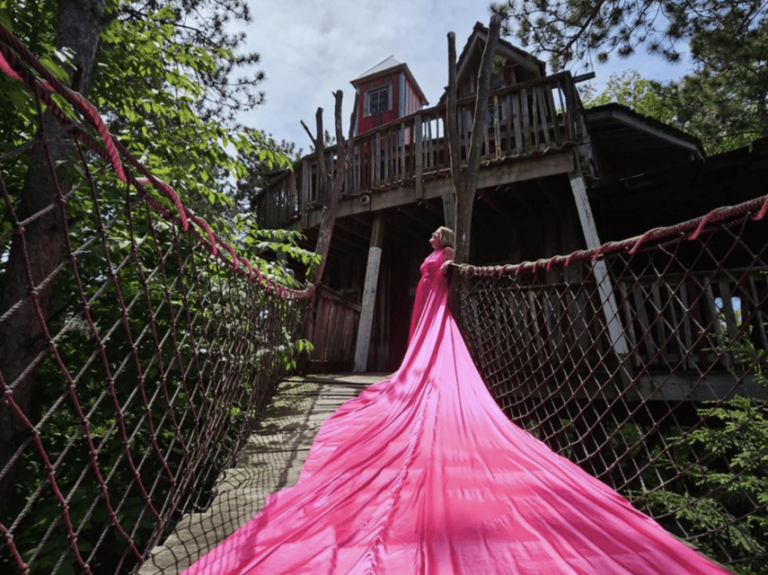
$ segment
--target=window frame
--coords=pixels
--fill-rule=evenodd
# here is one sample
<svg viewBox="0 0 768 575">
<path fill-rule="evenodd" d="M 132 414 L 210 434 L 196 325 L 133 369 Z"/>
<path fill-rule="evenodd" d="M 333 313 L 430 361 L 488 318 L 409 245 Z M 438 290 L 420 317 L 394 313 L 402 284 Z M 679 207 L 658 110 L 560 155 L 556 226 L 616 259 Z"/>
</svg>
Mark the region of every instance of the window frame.
<svg viewBox="0 0 768 575">
<path fill-rule="evenodd" d="M 391 84 L 384 85 L 369 89 L 366 93 L 365 112 L 366 117 L 378 115 L 391 110 L 392 108 L 392 88 Z M 377 96 L 381 94 L 386 94 L 386 108 L 382 109 L 378 97 L 377 100 L 377 107 L 375 112 L 372 112 L 372 101 L 374 96 Z"/>
</svg>

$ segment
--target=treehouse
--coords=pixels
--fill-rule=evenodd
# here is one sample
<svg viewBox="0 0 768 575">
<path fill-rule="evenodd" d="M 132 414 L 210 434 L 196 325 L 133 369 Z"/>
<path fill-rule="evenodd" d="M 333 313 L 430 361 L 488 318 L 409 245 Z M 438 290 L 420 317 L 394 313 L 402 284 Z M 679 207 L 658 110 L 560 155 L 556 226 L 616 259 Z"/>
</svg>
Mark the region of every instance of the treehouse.
<svg viewBox="0 0 768 575">
<path fill-rule="evenodd" d="M 478 186 L 472 221 L 470 263 L 477 265 L 509 264 L 567 254 L 702 215 L 709 209 L 758 195 L 758 183 L 766 174 L 765 145 L 723 158 L 705 159 L 700 143 L 692 136 L 614 104 L 584 110 L 575 85 L 593 75 L 573 77 L 568 71 L 547 75 L 545 63 L 501 39 L 494 55 Z M 339 203 L 326 271 L 319 289 L 317 313 L 310 337 L 315 346 L 311 370 L 391 371 L 398 367 L 407 344 L 409 318 L 421 262 L 431 249 L 426 240 L 438 225 L 451 225 L 455 218 L 446 121 L 447 108 L 445 95 L 431 108 L 406 64 L 391 57 L 351 81 L 359 96 L 355 137 Z M 663 303 L 670 298 L 659 285 L 650 285 L 634 299 L 622 291 L 616 270 L 595 267 L 596 281 L 609 287 L 594 305 L 612 327 L 617 353 L 645 354 L 647 361 L 666 360 L 671 353 L 705 357 L 692 326 L 680 330 L 687 334 L 670 350 L 671 336 L 665 322 L 636 338 L 632 334 L 655 313 L 682 313 Z M 334 147 L 326 150 L 326 167 L 320 168 L 316 154 L 309 154 L 274 179 L 259 198 L 256 214 L 261 226 L 300 229 L 314 247 L 325 204 L 320 170 L 338 170 Z M 478 72 L 489 29 L 476 23 L 457 60 L 457 119 L 462 161 L 466 158 L 475 107 Z M 696 300 L 702 314 L 725 313 L 730 326 L 738 314 L 726 304 L 738 290 L 766 290 L 765 280 L 756 269 L 754 286 L 738 286 L 726 278 L 708 278 L 709 294 Z M 753 328 L 761 346 L 767 347 L 764 323 L 757 319 Z M 649 311 L 639 302 L 656 302 Z M 708 274 L 706 265 L 695 273 Z"/>
<path fill-rule="evenodd" d="M 406 64 L 391 56 L 351 81 L 351 83 L 359 95 L 356 126 L 358 135 L 367 133 L 385 124 L 416 113 L 429 103 Z M 403 134 L 410 144 L 413 134 Z"/>
</svg>

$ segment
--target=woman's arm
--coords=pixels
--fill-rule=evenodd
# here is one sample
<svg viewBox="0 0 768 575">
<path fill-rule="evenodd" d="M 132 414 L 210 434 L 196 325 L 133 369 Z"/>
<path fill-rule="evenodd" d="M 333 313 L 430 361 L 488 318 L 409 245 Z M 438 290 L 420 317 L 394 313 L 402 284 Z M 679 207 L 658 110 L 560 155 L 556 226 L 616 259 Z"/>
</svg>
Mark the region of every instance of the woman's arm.
<svg viewBox="0 0 768 575">
<path fill-rule="evenodd" d="M 442 264 L 440 269 L 442 273 L 446 273 L 448 268 L 453 261 L 454 255 L 454 249 L 451 247 L 446 247 L 443 249 L 444 261 Z"/>
</svg>

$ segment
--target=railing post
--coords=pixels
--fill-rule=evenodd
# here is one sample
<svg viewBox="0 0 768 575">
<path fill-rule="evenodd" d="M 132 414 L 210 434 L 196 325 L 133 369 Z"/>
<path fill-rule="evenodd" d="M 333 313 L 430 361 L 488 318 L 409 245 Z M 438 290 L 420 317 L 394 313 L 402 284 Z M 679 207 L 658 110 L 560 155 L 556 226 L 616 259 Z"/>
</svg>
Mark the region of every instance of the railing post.
<svg viewBox="0 0 768 575">
<path fill-rule="evenodd" d="M 520 91 L 521 119 L 522 134 L 523 138 L 522 147 L 522 151 L 525 155 L 531 152 L 533 148 L 533 135 L 531 132 L 529 111 L 528 98 L 528 92 L 525 88 Z"/>
<path fill-rule="evenodd" d="M 563 144 L 563 139 L 560 134 L 560 125 L 559 127 L 557 108 L 554 101 L 553 90 L 559 90 L 559 81 L 552 86 L 547 86 L 546 90 L 547 102 L 550 117 L 553 128 L 554 145 L 558 147 Z"/>
<path fill-rule="evenodd" d="M 612 284 L 608 273 L 606 263 L 602 260 L 597 260 L 593 265 L 593 270 L 603 311 L 607 325 L 609 340 L 616 354 L 623 358 L 629 350 L 619 315 Z M 600 242 L 589 201 L 586 192 L 586 188 L 583 177 L 579 171 L 569 173 L 570 182 L 579 217 L 588 249 L 595 249 L 600 246 Z"/>
<path fill-rule="evenodd" d="M 423 174 L 424 170 L 423 157 L 423 140 L 422 119 L 419 113 L 414 118 L 414 167 L 415 189 L 415 194 L 417 199 L 423 199 L 424 195 L 423 182 Z"/>
<path fill-rule="evenodd" d="M 307 158 L 302 159 L 299 167 L 300 172 L 299 198 L 301 217 L 301 221 L 302 229 L 306 229 L 308 226 L 308 174 L 309 172 Z"/>
<path fill-rule="evenodd" d="M 379 133 L 377 132 L 371 140 L 372 149 L 371 158 L 371 190 L 375 189 L 378 185 L 379 181 L 379 172 L 380 168 L 379 164 L 381 155 L 380 150 Z"/>
</svg>

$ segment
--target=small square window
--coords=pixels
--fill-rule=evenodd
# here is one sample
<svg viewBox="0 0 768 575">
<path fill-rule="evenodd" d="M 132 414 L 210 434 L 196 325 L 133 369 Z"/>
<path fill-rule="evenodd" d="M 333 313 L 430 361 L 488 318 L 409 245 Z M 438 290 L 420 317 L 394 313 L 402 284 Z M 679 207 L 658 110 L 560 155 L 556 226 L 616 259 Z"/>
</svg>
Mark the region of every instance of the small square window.
<svg viewBox="0 0 768 575">
<path fill-rule="evenodd" d="M 385 86 L 387 87 L 380 88 L 367 92 L 367 103 L 366 110 L 368 116 L 382 113 L 390 109 L 390 86 Z"/>
</svg>

